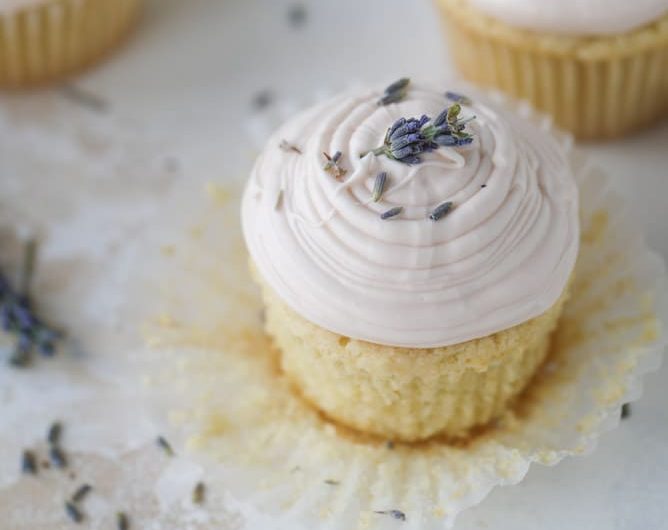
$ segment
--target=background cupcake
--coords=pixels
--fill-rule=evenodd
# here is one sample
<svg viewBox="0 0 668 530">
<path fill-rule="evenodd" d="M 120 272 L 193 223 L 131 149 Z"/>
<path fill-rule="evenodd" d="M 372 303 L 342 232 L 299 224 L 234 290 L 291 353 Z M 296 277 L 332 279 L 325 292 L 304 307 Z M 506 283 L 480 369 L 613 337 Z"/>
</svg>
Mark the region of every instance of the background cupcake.
<svg viewBox="0 0 668 530">
<path fill-rule="evenodd" d="M 281 351 L 281 366 L 309 401 L 341 423 L 392 439 L 417 440 L 441 433 L 456 438 L 496 417 L 525 386 L 548 353 L 550 335 L 561 313 L 578 248 L 577 192 L 565 148 L 554 136 L 495 104 L 434 90 L 410 85 L 397 92 L 360 91 L 347 94 L 305 112 L 281 128 L 272 139 L 253 170 L 243 202 L 243 228 L 267 308 L 267 330 Z"/>
<path fill-rule="evenodd" d="M 444 16 L 451 52 L 458 68 L 468 78 L 482 84 L 500 88 L 517 97 L 529 100 L 534 106 L 551 114 L 560 126 L 571 131 L 579 138 L 597 138 L 618 136 L 661 119 L 668 113 L 668 7 L 664 0 L 640 0 L 636 2 L 617 0 L 552 0 L 540 3 L 523 0 L 437 0 Z"/>
<path fill-rule="evenodd" d="M 141 0 L 0 0 L 0 87 L 17 87 L 43 83 L 90 65 L 117 44 L 130 29 L 138 14 Z"/>
</svg>

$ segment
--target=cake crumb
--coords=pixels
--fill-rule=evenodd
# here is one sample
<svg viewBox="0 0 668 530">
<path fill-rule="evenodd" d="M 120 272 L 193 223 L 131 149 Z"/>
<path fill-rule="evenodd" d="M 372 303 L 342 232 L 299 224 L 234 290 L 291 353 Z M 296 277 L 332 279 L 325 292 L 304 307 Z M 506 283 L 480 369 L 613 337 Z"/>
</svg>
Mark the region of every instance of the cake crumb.
<svg viewBox="0 0 668 530">
<path fill-rule="evenodd" d="M 172 244 L 165 244 L 160 247 L 160 251 L 163 255 L 168 256 L 173 256 L 175 253 L 175 246 Z"/>
<path fill-rule="evenodd" d="M 230 198 L 230 192 L 223 186 L 217 183 L 211 181 L 206 183 L 205 188 L 207 194 L 212 201 L 218 206 L 225 206 L 229 202 Z"/>
</svg>

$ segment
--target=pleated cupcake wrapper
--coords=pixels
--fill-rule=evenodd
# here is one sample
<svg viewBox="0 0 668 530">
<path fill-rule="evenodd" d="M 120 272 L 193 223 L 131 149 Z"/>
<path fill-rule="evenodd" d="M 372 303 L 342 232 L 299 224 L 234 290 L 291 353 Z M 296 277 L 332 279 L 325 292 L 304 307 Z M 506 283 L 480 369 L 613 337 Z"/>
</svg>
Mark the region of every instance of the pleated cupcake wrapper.
<svg viewBox="0 0 668 530">
<path fill-rule="evenodd" d="M 100 58 L 127 33 L 138 15 L 141 0 L 44 0 L 17 10 L 0 13 L 0 87 L 19 87 L 43 83 L 85 67 Z"/>
<path fill-rule="evenodd" d="M 486 30 L 466 19 L 471 13 L 463 13 L 454 8 L 443 7 L 446 33 L 450 51 L 458 69 L 468 79 L 482 85 L 503 90 L 514 97 L 530 101 L 534 107 L 551 115 L 557 124 L 582 139 L 593 139 L 619 136 L 648 125 L 668 116 L 668 37 L 658 40 L 655 46 L 639 46 L 625 55 L 599 53 L 591 57 L 563 53 L 557 48 L 552 52 L 521 40 L 512 40 L 504 33 Z M 449 4 L 448 0 L 439 0 L 444 4 Z"/>
<path fill-rule="evenodd" d="M 198 465 L 210 489 L 226 492 L 226 505 L 206 507 L 213 515 L 231 510 L 240 513 L 249 528 L 350 530 L 387 528 L 405 516 L 400 528 L 424 530 L 450 528 L 460 512 L 481 502 L 494 487 L 521 482 L 533 462 L 552 466 L 565 457 L 587 454 L 602 434 L 618 425 L 622 403 L 639 398 L 643 374 L 658 368 L 666 340 L 665 331 L 668 320 L 668 295 L 663 261 L 649 249 L 620 197 L 611 190 L 607 177 L 574 154 L 574 164 L 581 193 L 583 237 L 574 285 L 550 357 L 514 410 L 465 445 L 448 445 L 437 441 L 411 446 L 365 438 L 328 422 L 302 400 L 277 368 L 277 359 L 262 331 L 260 299 L 247 271 L 247 258 L 239 233 L 237 209 L 189 206 L 179 197 L 179 207 L 185 219 L 199 227 L 195 238 L 187 237 L 178 245 L 185 262 L 171 261 L 171 268 L 159 281 L 165 289 L 152 297 L 164 312 L 148 332 L 150 346 L 139 367 L 146 370 L 149 395 L 175 447 L 188 447 L 188 459 Z M 285 117 L 279 107 L 250 124 L 250 132 L 259 144 Z M 186 491 L 188 487 L 174 472 L 160 482 L 162 491 Z M 529 107 L 521 104 L 517 110 L 549 129 L 549 120 L 531 114 Z M 211 188 L 212 205 L 220 195 Z"/>
</svg>

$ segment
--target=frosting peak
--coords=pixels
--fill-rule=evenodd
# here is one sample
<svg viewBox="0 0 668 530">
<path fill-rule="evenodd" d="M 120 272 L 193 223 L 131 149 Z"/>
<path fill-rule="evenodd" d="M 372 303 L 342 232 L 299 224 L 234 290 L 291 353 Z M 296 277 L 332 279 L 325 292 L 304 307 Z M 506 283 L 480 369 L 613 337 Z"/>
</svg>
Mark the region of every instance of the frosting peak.
<svg viewBox="0 0 668 530">
<path fill-rule="evenodd" d="M 665 0 L 504 0 L 469 0 L 472 4 L 485 13 L 513 26 L 523 27 L 530 30 L 579 35 L 602 35 L 626 32 L 659 19 L 663 15 L 668 12 L 668 4 Z"/>
<path fill-rule="evenodd" d="M 243 201 L 243 227 L 249 251 L 263 278 L 296 313 L 330 331 L 375 343 L 411 347 L 443 346 L 485 336 L 528 320 L 547 310 L 560 297 L 573 268 L 578 246 L 577 194 L 565 149 L 553 136 L 479 96 L 463 109 L 462 116 L 478 116 L 468 127 L 475 139 L 471 145 L 459 148 L 443 147 L 421 155 L 422 163 L 409 165 L 382 155 L 364 154 L 382 144 L 387 130 L 399 117 L 437 116 L 448 103 L 442 92 L 422 87 L 412 87 L 402 102 L 379 107 L 380 90 L 348 93 L 304 112 L 279 129 L 255 164 Z M 346 172 L 340 179 L 324 168 L 324 153 L 343 153 L 337 163 Z M 388 174 L 381 200 L 373 201 L 374 186 L 380 172 Z M 436 222 L 429 218 L 435 207 L 451 201 L 454 208 Z M 400 213 L 383 221 L 382 213 L 401 208 Z M 285 147 L 284 141 L 297 147 L 300 152 Z"/>
</svg>

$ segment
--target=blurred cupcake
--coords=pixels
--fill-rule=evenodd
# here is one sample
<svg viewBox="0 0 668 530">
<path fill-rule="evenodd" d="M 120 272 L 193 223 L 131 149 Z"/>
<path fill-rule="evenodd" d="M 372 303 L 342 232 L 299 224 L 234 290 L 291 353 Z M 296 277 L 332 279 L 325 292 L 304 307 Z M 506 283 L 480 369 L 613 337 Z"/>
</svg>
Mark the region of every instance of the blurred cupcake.
<svg viewBox="0 0 668 530">
<path fill-rule="evenodd" d="M 578 249 L 579 234 L 577 190 L 570 167 L 567 146 L 547 131 L 494 103 L 411 85 L 404 79 L 384 92 L 371 90 L 348 93 L 300 114 L 276 132 L 254 167 L 242 203 L 242 221 L 255 276 L 261 286 L 266 309 L 266 329 L 280 351 L 282 368 L 305 398 L 334 420 L 365 432 L 397 440 L 418 441 L 437 434 L 458 438 L 498 417 L 527 384 L 547 354 L 551 334 L 562 311 Z"/>
<path fill-rule="evenodd" d="M 668 115 L 668 5 L 665 0 L 550 0 L 538 2 L 531 0 L 437 0 L 444 14 L 451 52 L 458 68 L 467 78 L 484 85 L 498 87 L 517 97 L 530 101 L 535 107 L 552 115 L 556 123 L 583 139 L 591 139 L 618 136 L 652 123 Z"/>
<path fill-rule="evenodd" d="M 91 64 L 100 58 L 123 38 L 137 18 L 141 0 L 0 0 L 0 87 L 19 87 L 38 84 L 69 74 Z"/>
</svg>

